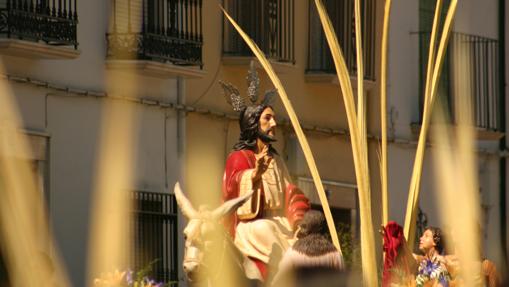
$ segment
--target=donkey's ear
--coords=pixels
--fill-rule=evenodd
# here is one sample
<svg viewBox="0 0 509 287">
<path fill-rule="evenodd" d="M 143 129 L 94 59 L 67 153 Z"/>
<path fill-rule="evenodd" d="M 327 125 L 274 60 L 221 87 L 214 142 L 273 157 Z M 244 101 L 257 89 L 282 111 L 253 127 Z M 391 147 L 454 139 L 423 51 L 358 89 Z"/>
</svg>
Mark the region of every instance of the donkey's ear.
<svg viewBox="0 0 509 287">
<path fill-rule="evenodd" d="M 254 191 L 252 190 L 244 195 L 237 198 L 226 201 L 212 212 L 212 216 L 214 219 L 218 219 L 234 211 L 235 211 L 249 199 L 253 195 Z"/>
<path fill-rule="evenodd" d="M 174 190 L 177 203 L 181 210 L 184 215 L 185 216 L 189 219 L 197 218 L 198 217 L 198 213 L 194 208 L 191 203 L 186 197 L 182 191 L 179 183 L 178 181 L 175 185 Z"/>
</svg>

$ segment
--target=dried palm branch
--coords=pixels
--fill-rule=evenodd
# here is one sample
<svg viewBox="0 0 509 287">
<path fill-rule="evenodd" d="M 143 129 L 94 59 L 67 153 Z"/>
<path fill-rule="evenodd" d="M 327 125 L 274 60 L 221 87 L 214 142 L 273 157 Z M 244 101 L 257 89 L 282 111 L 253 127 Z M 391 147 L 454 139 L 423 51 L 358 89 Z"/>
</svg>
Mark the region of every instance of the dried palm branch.
<svg viewBox="0 0 509 287">
<path fill-rule="evenodd" d="M 382 210 L 382 223 L 384 226 L 387 224 L 389 215 L 388 214 L 389 207 L 388 196 L 388 169 L 387 158 L 388 154 L 387 147 L 387 55 L 388 41 L 389 25 L 391 6 L 391 0 L 386 0 L 385 4 L 382 36 L 381 53 L 381 92 L 381 153 L 380 157 L 381 165 L 380 167 L 381 175 Z"/>
<path fill-rule="evenodd" d="M 360 0 L 354 0 L 354 11 L 355 33 L 356 54 L 357 82 L 357 113 L 359 128 L 361 144 L 363 145 L 367 145 L 367 138 L 366 115 L 366 100 L 364 94 L 364 89 L 363 85 L 364 77 L 364 67 L 363 60 L 362 39 L 361 14 L 361 5 Z"/>
<path fill-rule="evenodd" d="M 420 183 L 422 172 L 427 133 L 430 124 L 431 112 L 434 100 L 437 93 L 439 78 L 444 58 L 451 29 L 457 6 L 457 0 L 452 0 L 447 13 L 440 41 L 436 59 L 434 62 L 431 81 L 427 80 L 426 85 L 430 87 L 425 87 L 425 97 L 424 101 L 425 105 L 419 139 L 409 191 L 404 227 L 405 235 L 412 249 L 414 241 L 417 210 L 420 187 Z M 435 13 L 435 19 L 440 11 L 438 4 Z M 435 21 L 433 30 L 437 29 L 438 24 Z M 429 48 L 434 44 L 433 40 Z M 432 56 L 431 51 L 429 56 Z"/>
<path fill-rule="evenodd" d="M 103 102 L 103 120 L 101 124 L 99 146 L 97 153 L 97 163 L 92 197 L 90 233 L 89 237 L 88 272 L 88 285 L 92 285 L 93 280 L 104 272 L 109 272 L 128 265 L 132 237 L 130 225 L 132 218 L 133 202 L 130 195 L 130 191 L 134 185 L 134 160 L 136 137 L 138 133 L 138 117 L 136 105 L 129 102 L 108 100 Z M 135 97 L 138 89 L 139 79 L 136 72 L 121 73 L 117 71 L 107 71 L 106 79 L 108 94 L 119 95 L 130 97 Z"/>
<path fill-rule="evenodd" d="M 341 91 L 345 105 L 351 139 L 356 177 L 358 188 L 359 198 L 361 227 L 362 265 L 363 278 L 365 286 L 378 286 L 377 270 L 377 266 L 374 243 L 374 237 L 371 208 L 370 195 L 370 186 L 367 155 L 367 145 L 362 143 L 360 136 L 358 119 L 356 114 L 352 87 L 351 85 L 349 72 L 331 22 L 321 0 L 315 0 L 318 12 L 333 58 L 340 85 Z"/>
<path fill-rule="evenodd" d="M 8 275 L 10 286 L 53 286 L 57 281 L 59 286 L 71 286 L 59 256 L 47 221 L 48 217 L 45 200 L 36 179 L 31 161 L 33 157 L 29 144 L 29 140 L 22 131 L 22 121 L 12 91 L 5 78 L 0 78 L 0 192 L 1 196 L 0 205 L 0 248 Z M 3 72 L 3 66 L 0 61 L 0 72 Z"/>
<path fill-rule="evenodd" d="M 458 102 L 458 109 L 463 116 L 457 119 L 456 135 L 449 125 L 445 124 L 445 113 L 443 107 L 438 107 L 439 124 L 433 127 L 434 139 L 437 147 L 433 149 L 435 174 L 438 180 L 436 189 L 439 206 L 440 216 L 445 225 L 451 228 L 448 232 L 450 237 L 445 243 L 449 243 L 448 250 L 456 257 L 459 275 L 463 280 L 465 286 L 478 286 L 476 279 L 481 278 L 479 265 L 481 261 L 479 252 L 480 248 L 480 241 L 478 223 L 480 213 L 476 162 L 475 153 L 475 132 L 472 123 L 472 116 L 471 103 L 468 97 L 463 97 Z M 453 203 L 456 208 L 451 208 Z"/>
</svg>

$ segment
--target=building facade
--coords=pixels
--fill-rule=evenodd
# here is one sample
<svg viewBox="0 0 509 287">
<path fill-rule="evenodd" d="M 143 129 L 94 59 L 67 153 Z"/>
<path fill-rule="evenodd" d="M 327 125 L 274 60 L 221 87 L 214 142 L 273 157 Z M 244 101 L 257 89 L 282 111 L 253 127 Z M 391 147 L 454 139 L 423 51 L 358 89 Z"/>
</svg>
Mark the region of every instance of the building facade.
<svg viewBox="0 0 509 287">
<path fill-rule="evenodd" d="M 185 283 L 181 266 L 182 254 L 181 217 L 171 193 L 174 183 L 179 180 L 195 205 L 219 205 L 225 160 L 239 136 L 237 116 L 226 102 L 218 81 L 232 82 L 245 95 L 247 70 L 253 55 L 223 16 L 217 1 L 187 0 L 93 0 L 83 1 L 3 0 L 1 12 L 8 21 L 1 28 L 0 50 L 4 68 L 23 119 L 23 128 L 35 150 L 30 158 L 48 207 L 53 232 L 74 286 L 85 286 L 91 200 L 96 177 L 97 161 L 105 104 L 113 102 L 134 106 L 137 117 L 132 194 L 136 201 L 134 222 L 136 230 L 134 265 L 140 266 L 158 258 L 157 278 Z M 312 1 L 276 0 L 223 0 L 223 6 L 255 40 L 271 61 L 287 92 L 311 146 L 336 222 L 354 240 L 358 239 L 359 217 L 354 168 L 345 110 L 333 63 Z M 480 203 L 483 211 L 484 249 L 487 257 L 502 263 L 505 211 L 500 203 L 506 193 L 504 164 L 506 149 L 500 141 L 505 134 L 505 108 L 500 76 L 505 69 L 498 49 L 503 49 L 498 16 L 499 0 L 482 1 L 464 0 L 459 5 L 440 89 L 441 96 L 450 103 L 462 98 L 458 91 L 465 81 L 455 77 L 457 69 L 468 69 L 469 88 L 463 91 L 476 99 L 476 124 L 478 128 Z M 393 0 L 389 42 L 388 101 L 390 219 L 403 223 L 421 116 L 422 76 L 430 17 L 435 1 Z M 381 225 L 381 202 L 378 152 L 380 132 L 380 49 L 384 1 L 364 0 L 362 9 L 364 74 L 364 91 L 366 100 L 373 226 Z M 282 104 L 278 98 L 274 104 L 278 124 L 276 148 L 286 161 L 293 179 L 310 198 L 314 208 L 320 207 L 306 162 Z M 326 5 L 351 72 L 352 86 L 356 89 L 355 41 L 353 22 L 353 0 L 340 1 L 326 0 Z M 420 224 L 441 225 L 435 200 L 431 147 L 426 155 L 421 188 Z M 135 75 L 136 91 L 111 90 L 109 79 L 111 72 L 126 80 Z M 263 70 L 258 67 L 261 91 L 272 89 L 272 85 Z M 454 52 L 462 45 L 467 45 L 470 53 L 465 56 Z M 377 256 L 381 259 L 381 239 L 376 232 Z M 472 65 L 458 66 L 466 56 Z"/>
<path fill-rule="evenodd" d="M 506 133 L 505 126 L 505 79 L 501 78 L 506 65 L 501 56 L 502 43 L 505 36 L 500 34 L 502 20 L 503 26 L 508 27 L 499 11 L 500 1 L 459 1 L 438 90 L 437 100 L 445 104 L 449 119 L 454 123 L 457 118 L 454 109 L 458 102 L 471 99 L 473 104 L 474 122 L 476 127 L 477 169 L 481 215 L 478 223 L 482 228 L 482 237 L 484 255 L 503 266 L 504 258 L 501 239 L 505 229 L 501 223 L 506 214 L 500 202 L 508 189 L 504 183 L 506 174 L 501 165 L 505 166 L 505 142 L 501 142 Z M 403 223 L 406 210 L 406 202 L 422 115 L 422 97 L 424 86 L 425 67 L 428 56 L 430 34 L 436 1 L 393 1 L 389 46 L 388 119 L 389 125 L 389 133 L 395 143 L 389 144 L 389 177 L 390 217 Z M 443 226 L 439 214 L 437 189 L 433 165 L 434 147 L 426 148 L 419 206 L 422 212 L 421 225 Z M 450 1 L 441 1 L 445 4 L 442 10 L 442 22 L 445 16 Z M 461 208 L 452 203 L 450 208 Z"/>
<path fill-rule="evenodd" d="M 23 157 L 31 161 L 47 205 L 53 233 L 73 286 L 85 286 L 92 198 L 97 179 L 102 125 L 109 115 L 104 113 L 107 104 L 120 105 L 131 108 L 136 115 L 133 142 L 119 144 L 133 145 L 133 184 L 127 188 L 135 200 L 133 225 L 135 229 L 133 267 L 139 268 L 158 258 L 154 266 L 159 280 L 178 280 L 179 250 L 177 235 L 177 209 L 174 198 L 169 191 L 175 182 L 182 178 L 185 119 L 176 107 L 183 99 L 183 84 L 188 77 L 202 77 L 200 17 L 201 13 L 201 1 L 171 1 L 85 1 L 25 1 L 0 1 L 2 19 L 0 52 L 2 56 L 3 74 L 7 77 L 20 112 L 24 132 L 28 137 L 34 151 L 33 155 Z M 137 84 L 123 82 L 135 78 Z M 124 90 L 122 86 L 131 86 L 131 90 Z M 56 250 L 40 250 L 49 254 Z M 119 82 L 112 83 L 113 74 Z"/>
</svg>

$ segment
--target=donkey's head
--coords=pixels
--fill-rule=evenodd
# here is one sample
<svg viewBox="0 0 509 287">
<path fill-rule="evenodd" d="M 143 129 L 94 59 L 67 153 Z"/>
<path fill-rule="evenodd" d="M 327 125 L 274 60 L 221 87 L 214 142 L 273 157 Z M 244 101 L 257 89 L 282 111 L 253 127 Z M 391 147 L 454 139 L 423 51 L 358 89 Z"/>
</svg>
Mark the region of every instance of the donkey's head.
<svg viewBox="0 0 509 287">
<path fill-rule="evenodd" d="M 185 239 L 185 250 L 183 264 L 183 268 L 189 281 L 198 281 L 203 278 L 213 269 L 217 268 L 222 262 L 226 246 L 225 235 L 224 229 L 219 223 L 221 218 L 237 209 L 251 197 L 252 192 L 241 197 L 227 201 L 213 211 L 205 207 L 200 207 L 197 211 L 183 193 L 178 182 L 177 182 L 174 189 L 177 203 L 183 214 L 189 221 L 183 232 Z"/>
</svg>

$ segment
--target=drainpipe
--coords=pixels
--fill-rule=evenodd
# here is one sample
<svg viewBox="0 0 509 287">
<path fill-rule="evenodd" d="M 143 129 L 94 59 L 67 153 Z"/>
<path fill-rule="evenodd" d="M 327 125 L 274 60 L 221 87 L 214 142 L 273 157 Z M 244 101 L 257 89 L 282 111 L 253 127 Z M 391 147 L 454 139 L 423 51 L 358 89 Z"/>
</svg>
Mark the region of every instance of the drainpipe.
<svg viewBox="0 0 509 287">
<path fill-rule="evenodd" d="M 506 73 L 505 44 L 505 0 L 499 0 L 498 28 L 499 48 L 499 64 L 500 62 L 499 85 L 500 99 L 499 108 L 500 130 L 506 135 L 499 141 L 499 150 L 502 151 L 506 150 L 507 146 L 506 139 L 507 135 L 506 130 L 506 118 L 505 114 L 506 110 L 505 89 Z M 507 221 L 506 202 L 507 198 L 506 193 L 506 157 L 500 157 L 499 166 L 500 188 L 499 192 L 500 226 L 500 236 L 502 251 L 502 258 L 504 266 L 507 266 L 507 226 L 506 228 Z"/>
</svg>

